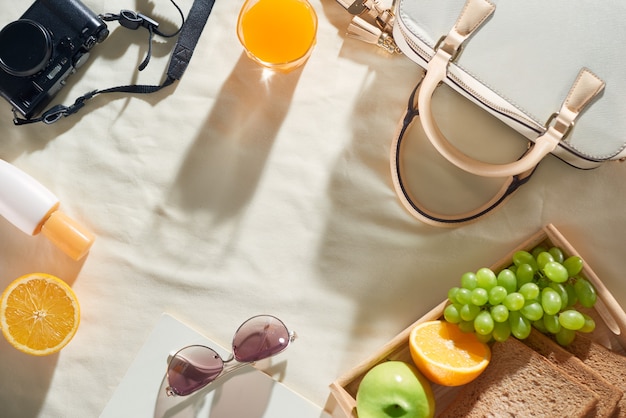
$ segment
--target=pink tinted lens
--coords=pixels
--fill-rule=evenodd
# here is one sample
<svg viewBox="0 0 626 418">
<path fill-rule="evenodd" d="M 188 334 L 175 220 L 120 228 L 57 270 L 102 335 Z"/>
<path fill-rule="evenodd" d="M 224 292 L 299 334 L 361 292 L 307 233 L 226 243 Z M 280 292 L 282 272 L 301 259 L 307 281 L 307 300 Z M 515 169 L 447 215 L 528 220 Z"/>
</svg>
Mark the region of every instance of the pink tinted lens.
<svg viewBox="0 0 626 418">
<path fill-rule="evenodd" d="M 183 348 L 174 355 L 168 366 L 168 381 L 170 389 L 176 394 L 180 396 L 184 396 L 192 393 L 200 389 L 217 378 L 224 368 L 224 363 L 220 356 L 213 350 L 204 346 L 195 345 Z"/>
<path fill-rule="evenodd" d="M 288 345 L 290 341 L 290 337 L 289 332 L 283 322 L 273 316 L 265 315 L 260 315 L 250 319 L 241 325 L 235 334 L 233 341 L 233 353 L 236 360 L 240 362 L 253 362 L 270 357 L 284 350 Z"/>
</svg>

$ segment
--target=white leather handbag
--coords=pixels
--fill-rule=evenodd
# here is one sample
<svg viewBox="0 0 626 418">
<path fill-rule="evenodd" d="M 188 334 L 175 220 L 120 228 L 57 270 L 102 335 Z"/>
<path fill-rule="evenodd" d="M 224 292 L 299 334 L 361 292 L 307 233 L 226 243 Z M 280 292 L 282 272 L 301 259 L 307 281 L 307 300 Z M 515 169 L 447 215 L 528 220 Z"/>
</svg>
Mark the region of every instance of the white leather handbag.
<svg viewBox="0 0 626 418">
<path fill-rule="evenodd" d="M 537 0 L 514 1 L 482 0 L 397 0 L 393 7 L 392 37 L 398 49 L 426 71 L 410 97 L 406 112 L 391 149 L 391 167 L 394 186 L 402 203 L 413 216 L 427 223 L 440 226 L 453 226 L 475 221 L 496 207 L 528 180 L 542 159 L 550 153 L 576 168 L 592 169 L 608 161 L 626 159 L 626 60 L 623 55 L 623 44 L 626 39 L 626 26 L 622 23 L 626 12 L 626 3 L 618 0 L 595 1 Z M 402 141 L 408 129 L 418 117 L 425 135 L 440 154 L 459 168 L 479 176 L 508 178 L 504 185 L 490 201 L 470 212 L 456 215 L 442 215 L 428 210 L 412 197 L 403 183 L 401 157 Z M 432 95 L 442 82 L 527 138 L 529 142 L 528 151 L 516 161 L 503 164 L 491 164 L 472 158 L 460 150 L 441 132 L 432 109 Z"/>
</svg>

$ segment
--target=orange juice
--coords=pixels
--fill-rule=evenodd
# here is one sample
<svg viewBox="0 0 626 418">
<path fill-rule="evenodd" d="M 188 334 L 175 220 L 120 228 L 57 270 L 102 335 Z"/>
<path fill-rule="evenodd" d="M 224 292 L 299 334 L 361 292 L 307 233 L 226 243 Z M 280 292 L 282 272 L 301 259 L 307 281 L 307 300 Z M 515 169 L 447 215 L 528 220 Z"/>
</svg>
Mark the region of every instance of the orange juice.
<svg viewBox="0 0 626 418">
<path fill-rule="evenodd" d="M 240 40 L 250 56 L 265 65 L 271 67 L 276 65 L 283 66 L 294 63 L 297 65 L 306 59 L 315 42 L 317 23 L 317 18 L 311 5 L 305 0 L 247 0 L 239 16 L 238 33 Z"/>
</svg>

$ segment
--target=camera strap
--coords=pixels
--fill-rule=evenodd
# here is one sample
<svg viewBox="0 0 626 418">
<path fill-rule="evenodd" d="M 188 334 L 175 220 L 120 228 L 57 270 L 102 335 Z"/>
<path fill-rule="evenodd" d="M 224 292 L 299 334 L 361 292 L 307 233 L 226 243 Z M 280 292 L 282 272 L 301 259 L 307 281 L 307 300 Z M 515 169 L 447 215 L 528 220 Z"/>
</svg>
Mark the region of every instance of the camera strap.
<svg viewBox="0 0 626 418">
<path fill-rule="evenodd" d="M 14 111 L 14 125 L 22 125 L 40 122 L 51 124 L 61 119 L 76 113 L 84 106 L 86 101 L 99 94 L 114 93 L 148 94 L 153 93 L 171 85 L 176 81 L 181 79 L 190 61 L 196 46 L 216 0 L 195 0 L 185 20 L 179 7 L 172 1 L 183 17 L 183 22 L 179 30 L 172 34 L 161 33 L 158 29 L 158 23 L 144 15 L 124 10 L 118 15 L 110 14 L 102 15 L 103 20 L 107 21 L 118 20 L 121 25 L 130 29 L 137 29 L 142 26 L 148 29 L 150 46 L 146 57 L 139 67 L 140 71 L 144 69 L 150 59 L 152 39 L 155 33 L 161 36 L 168 37 L 179 35 L 171 56 L 165 79 L 160 85 L 126 85 L 91 91 L 77 98 L 73 104 L 68 106 L 62 105 L 56 105 L 46 111 L 38 118 L 26 119 L 18 117 Z"/>
</svg>

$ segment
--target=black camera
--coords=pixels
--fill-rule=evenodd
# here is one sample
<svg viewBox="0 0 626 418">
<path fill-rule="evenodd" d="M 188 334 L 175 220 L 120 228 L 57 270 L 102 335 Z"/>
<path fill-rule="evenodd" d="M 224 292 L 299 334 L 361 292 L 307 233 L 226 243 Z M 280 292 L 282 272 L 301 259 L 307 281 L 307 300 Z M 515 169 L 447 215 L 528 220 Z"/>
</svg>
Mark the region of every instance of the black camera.
<svg viewBox="0 0 626 418">
<path fill-rule="evenodd" d="M 79 0 L 36 0 L 20 19 L 10 23 L 0 31 L 0 94 L 13 105 L 14 109 L 28 119 L 42 111 L 65 84 L 67 77 L 87 61 L 91 48 L 106 38 L 109 32 L 103 20 Z"/>
</svg>

